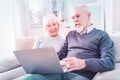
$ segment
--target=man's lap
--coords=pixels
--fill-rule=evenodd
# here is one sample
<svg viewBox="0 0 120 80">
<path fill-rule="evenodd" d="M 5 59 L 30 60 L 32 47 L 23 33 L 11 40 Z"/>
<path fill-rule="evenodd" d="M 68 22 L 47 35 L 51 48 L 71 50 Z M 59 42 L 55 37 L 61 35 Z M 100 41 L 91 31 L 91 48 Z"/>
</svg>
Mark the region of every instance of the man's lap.
<svg viewBox="0 0 120 80">
<path fill-rule="evenodd" d="M 28 74 L 14 80 L 89 80 L 89 79 L 77 74 L 73 73 L 66 73 L 62 74 Z"/>
<path fill-rule="evenodd" d="M 63 80 L 89 80 L 89 79 L 85 77 L 75 73 L 66 73 L 64 74 L 63 75 Z"/>
<path fill-rule="evenodd" d="M 62 80 L 62 76 L 59 74 L 27 74 L 23 76 L 16 79 L 14 80 Z"/>
</svg>

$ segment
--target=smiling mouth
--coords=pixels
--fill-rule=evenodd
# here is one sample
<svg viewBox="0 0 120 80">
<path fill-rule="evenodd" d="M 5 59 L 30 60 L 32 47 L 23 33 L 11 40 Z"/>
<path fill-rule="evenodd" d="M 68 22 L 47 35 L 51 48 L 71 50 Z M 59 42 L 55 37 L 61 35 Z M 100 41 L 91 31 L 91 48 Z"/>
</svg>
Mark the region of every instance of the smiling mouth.
<svg viewBox="0 0 120 80">
<path fill-rule="evenodd" d="M 51 30 L 52 31 L 49 31 L 53 33 L 57 31 L 55 30 Z"/>
</svg>

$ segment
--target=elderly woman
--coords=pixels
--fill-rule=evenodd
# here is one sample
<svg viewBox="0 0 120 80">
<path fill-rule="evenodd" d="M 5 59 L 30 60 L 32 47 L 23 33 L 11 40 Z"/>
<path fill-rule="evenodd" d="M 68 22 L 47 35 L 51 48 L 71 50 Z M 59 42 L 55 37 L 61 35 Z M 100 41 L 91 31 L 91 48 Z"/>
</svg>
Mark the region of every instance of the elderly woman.
<svg viewBox="0 0 120 80">
<path fill-rule="evenodd" d="M 54 47 L 57 52 L 58 52 L 63 44 L 64 40 L 59 34 L 60 24 L 58 18 L 53 14 L 50 14 L 46 15 L 43 19 L 43 28 L 45 32 L 46 34 L 47 32 L 46 36 L 41 36 L 37 37 L 34 43 L 33 48 L 48 47 Z"/>
<path fill-rule="evenodd" d="M 54 47 L 57 53 L 59 50 L 60 50 L 64 42 L 64 39 L 62 37 L 61 38 L 59 34 L 60 24 L 58 18 L 53 14 L 49 14 L 47 15 L 43 18 L 43 22 L 42 26 L 43 24 L 43 28 L 45 32 L 46 34 L 47 32 L 46 36 L 38 36 L 35 41 L 33 47 L 34 48 L 49 47 Z M 14 80 L 61 80 L 62 78 L 60 74 L 50 74 L 52 75 L 48 74 L 50 75 L 44 74 L 45 75 L 41 74 L 28 74 L 21 77 Z"/>
</svg>

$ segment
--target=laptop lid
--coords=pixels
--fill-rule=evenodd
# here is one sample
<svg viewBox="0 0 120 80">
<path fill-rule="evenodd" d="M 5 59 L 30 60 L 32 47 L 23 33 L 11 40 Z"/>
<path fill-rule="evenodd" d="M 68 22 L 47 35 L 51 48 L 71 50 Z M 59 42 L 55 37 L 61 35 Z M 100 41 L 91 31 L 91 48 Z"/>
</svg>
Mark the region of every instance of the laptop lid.
<svg viewBox="0 0 120 80">
<path fill-rule="evenodd" d="M 63 73 L 63 70 L 61 66 L 60 67 L 60 63 L 57 55 L 54 49 L 55 48 L 49 47 L 43 47 L 45 48 L 32 49 L 24 50 L 14 51 L 14 53 L 20 63 L 23 67 L 26 72 L 26 73 L 33 74 L 44 73 L 42 74 L 51 73 Z"/>
</svg>

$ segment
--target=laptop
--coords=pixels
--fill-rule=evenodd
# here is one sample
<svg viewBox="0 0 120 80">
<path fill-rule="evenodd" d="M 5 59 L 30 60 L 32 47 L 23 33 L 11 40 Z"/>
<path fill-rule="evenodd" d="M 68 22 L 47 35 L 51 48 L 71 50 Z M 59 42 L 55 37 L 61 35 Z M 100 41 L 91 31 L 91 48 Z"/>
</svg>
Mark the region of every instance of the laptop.
<svg viewBox="0 0 120 80">
<path fill-rule="evenodd" d="M 26 72 L 26 73 L 31 74 L 37 74 L 41 73 L 45 74 L 54 73 L 64 73 L 64 72 L 61 66 L 60 65 L 59 59 L 56 52 L 55 52 L 54 48 L 50 47 L 45 47 L 43 48 L 34 49 L 30 49 L 24 50 L 14 51 L 14 53 L 16 57 Z"/>
</svg>

